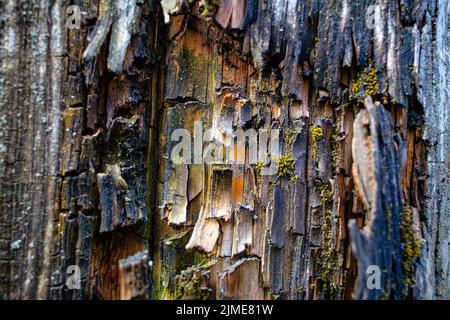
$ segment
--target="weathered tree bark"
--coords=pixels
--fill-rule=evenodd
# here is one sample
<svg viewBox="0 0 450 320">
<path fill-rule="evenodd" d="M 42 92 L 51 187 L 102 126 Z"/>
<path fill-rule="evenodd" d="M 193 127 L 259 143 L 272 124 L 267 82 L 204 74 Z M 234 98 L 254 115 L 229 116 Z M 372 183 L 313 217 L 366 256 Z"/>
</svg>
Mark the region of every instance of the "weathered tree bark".
<svg viewBox="0 0 450 320">
<path fill-rule="evenodd" d="M 159 1 L 155 0 L 4 0 L 0 4 L 0 299 L 450 299 L 449 254 L 450 184 L 450 123 L 448 102 L 450 97 L 450 4 L 445 0 L 356 1 L 336 0 Z M 249 145 L 236 151 L 245 163 L 213 163 L 200 162 L 176 164 L 171 156 L 179 142 L 170 138 L 181 127 L 191 132 L 192 144 L 205 148 L 213 141 L 217 150 L 225 150 L 226 134 L 238 129 L 279 134 L 280 150 L 259 146 L 257 163 L 250 160 L 255 152 Z M 67 28 L 69 4 L 80 7 L 82 14 L 80 29 Z M 381 269 L 381 288 L 372 290 L 367 286 L 373 265 Z M 72 289 L 67 282 L 79 279 L 67 271 L 71 265 L 80 268 L 79 285 Z M 381 13 L 373 25 L 367 21 L 370 7 Z M 277 168 L 272 176 L 261 173 L 272 164 Z M 204 138 L 203 132 L 211 128 L 212 135 Z"/>
</svg>

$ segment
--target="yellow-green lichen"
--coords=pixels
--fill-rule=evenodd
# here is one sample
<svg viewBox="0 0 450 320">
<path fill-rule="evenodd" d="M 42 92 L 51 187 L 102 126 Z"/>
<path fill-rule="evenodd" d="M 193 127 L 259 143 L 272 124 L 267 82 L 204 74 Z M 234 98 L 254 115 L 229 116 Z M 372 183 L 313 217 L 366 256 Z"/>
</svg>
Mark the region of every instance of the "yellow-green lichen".
<svg viewBox="0 0 450 320">
<path fill-rule="evenodd" d="M 166 300 L 170 300 L 174 299 L 174 297 L 173 293 L 169 288 L 171 287 L 170 282 L 170 276 L 168 272 L 163 272 L 161 275 L 160 279 L 161 283 L 160 288 L 161 286 L 161 292 L 157 291 L 154 293 L 158 299 Z"/>
<path fill-rule="evenodd" d="M 284 139 L 286 143 L 287 146 L 290 147 L 292 146 L 295 140 L 296 136 L 297 132 L 298 133 L 296 129 L 289 129 L 291 128 L 287 129 L 285 135 Z"/>
<path fill-rule="evenodd" d="M 373 96 L 377 94 L 379 90 L 377 71 L 371 62 L 368 67 L 358 74 L 357 78 L 351 85 L 351 89 L 353 97 L 364 96 Z"/>
<path fill-rule="evenodd" d="M 221 2 L 221 0 L 205 0 L 204 9 L 202 13 L 203 16 L 207 16 L 211 15 L 218 6 L 220 6 Z"/>
<path fill-rule="evenodd" d="M 421 252 L 421 243 L 415 232 L 413 225 L 413 220 L 412 213 L 409 207 L 407 206 L 401 214 L 401 225 L 400 223 L 401 240 L 403 247 L 402 268 L 404 275 L 405 279 L 405 283 L 409 286 L 415 286 L 415 265 L 416 261 L 419 257 Z"/>
<path fill-rule="evenodd" d="M 322 288 L 324 295 L 328 298 L 332 298 L 338 291 L 339 287 L 335 280 L 335 274 L 338 267 L 338 259 L 336 251 L 330 247 L 322 250 L 320 255 L 321 263 L 321 273 L 320 273 Z"/>
<path fill-rule="evenodd" d="M 318 143 L 323 137 L 323 131 L 321 127 L 317 125 L 311 128 L 311 155 L 313 160 L 317 161 L 319 160 L 318 147 Z"/>
<path fill-rule="evenodd" d="M 320 39 L 317 35 L 314 39 L 314 46 L 317 48 L 319 44 L 320 40 Z"/>
<path fill-rule="evenodd" d="M 270 95 L 272 94 L 272 90 L 269 87 L 262 85 L 259 87 L 258 88 L 258 94 L 263 95 Z"/>
<path fill-rule="evenodd" d="M 263 167 L 264 166 L 264 162 L 261 160 L 256 163 L 255 164 L 255 169 L 260 171 Z"/>
<path fill-rule="evenodd" d="M 275 180 L 270 183 L 269 190 L 270 193 L 273 193 L 274 189 L 274 186 L 278 184 L 279 184 L 279 180 L 277 180 L 279 179 Z"/>
<path fill-rule="evenodd" d="M 339 164 L 339 150 L 338 141 L 339 135 L 336 129 L 334 128 L 331 135 L 330 139 L 331 149 L 332 165 L 334 170 L 336 170 L 338 168 Z"/>
<path fill-rule="evenodd" d="M 211 298 L 212 293 L 212 289 L 207 286 L 209 271 L 205 271 L 198 268 L 191 267 L 184 271 L 179 275 L 178 274 L 175 278 L 174 299 L 179 300 L 206 300 Z"/>
<path fill-rule="evenodd" d="M 329 186 L 329 184 L 327 183 L 319 183 L 317 187 L 319 194 L 321 206 L 325 207 L 326 206 L 332 205 L 333 197 L 334 196 L 333 192 Z"/>
<path fill-rule="evenodd" d="M 280 155 L 280 157 L 273 157 L 273 160 L 278 163 L 278 173 L 277 171 L 278 180 L 282 178 L 286 178 L 292 180 L 298 179 L 298 177 L 295 173 L 295 162 L 292 151 L 292 146 L 295 140 L 297 133 L 298 133 L 296 129 L 287 129 L 285 135 L 284 140 L 286 144 L 285 148 L 291 151 L 284 154 Z"/>
<path fill-rule="evenodd" d="M 261 176 L 261 171 L 264 166 L 264 162 L 263 160 L 259 160 L 254 166 L 255 172 L 255 174 L 257 178 L 257 186 L 258 188 L 261 184 L 262 179 Z"/>
<path fill-rule="evenodd" d="M 205 17 L 208 17 L 212 15 L 217 7 L 220 6 L 221 2 L 221 0 L 205 0 L 201 2 L 202 8 L 201 15 Z M 195 2 L 195 0 L 188 0 L 188 4 L 189 2 L 191 4 Z"/>
<path fill-rule="evenodd" d="M 212 298 L 212 290 L 209 286 L 209 279 L 210 273 L 209 269 L 216 261 L 203 258 L 199 263 L 188 268 L 182 271 L 173 278 L 172 285 L 169 280 L 170 278 L 167 273 L 163 274 L 162 281 L 163 279 L 162 286 L 163 286 L 162 293 L 162 299 L 177 300 L 206 300 Z"/>
<path fill-rule="evenodd" d="M 328 183 L 318 182 L 316 189 L 319 194 L 321 210 L 322 210 L 322 217 L 321 228 L 323 241 L 319 256 L 320 272 L 320 277 L 323 293 L 328 298 L 332 298 L 338 291 L 339 287 L 335 279 L 335 274 L 338 268 L 339 264 L 338 254 L 334 248 L 334 242 L 335 234 L 333 228 L 333 200 L 334 194 L 331 187 Z"/>
<path fill-rule="evenodd" d="M 286 153 L 288 154 L 283 154 L 275 160 L 278 164 L 278 178 L 285 178 L 289 179 L 293 177 L 294 176 L 295 164 L 292 153 Z"/>
</svg>

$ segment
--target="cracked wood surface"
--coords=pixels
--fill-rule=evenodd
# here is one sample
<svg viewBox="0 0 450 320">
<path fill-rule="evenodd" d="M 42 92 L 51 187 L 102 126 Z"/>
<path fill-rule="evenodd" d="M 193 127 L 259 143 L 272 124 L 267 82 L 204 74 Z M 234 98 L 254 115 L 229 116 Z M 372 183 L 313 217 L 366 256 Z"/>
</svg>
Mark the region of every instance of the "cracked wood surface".
<svg viewBox="0 0 450 320">
<path fill-rule="evenodd" d="M 449 251 L 450 187 L 449 99 L 450 100 L 450 4 L 445 0 L 74 0 L 83 13 L 80 30 L 65 28 L 67 0 L 3 0 L 0 4 L 0 299 L 450 299 Z M 254 129 L 266 133 L 279 128 L 280 150 L 273 149 L 271 141 L 258 155 L 271 155 L 265 161 L 251 162 L 255 151 L 247 147 L 237 152 L 244 164 L 178 164 L 170 159 L 178 141 L 170 140 L 176 128 L 187 128 L 193 141 L 205 146 L 214 141 L 217 154 L 234 129 Z M 367 290 L 367 266 L 378 265 L 383 273 L 381 290 Z M 70 290 L 65 284 L 69 265 L 79 265 L 81 272 L 81 290 Z M 368 29 L 366 13 L 369 5 L 378 4 L 382 19 Z M 194 139 L 199 130 L 213 129 L 211 136 Z M 272 176 L 260 174 L 272 164 L 278 169 Z M 202 128 L 195 128 L 196 121 L 202 121 Z"/>
</svg>

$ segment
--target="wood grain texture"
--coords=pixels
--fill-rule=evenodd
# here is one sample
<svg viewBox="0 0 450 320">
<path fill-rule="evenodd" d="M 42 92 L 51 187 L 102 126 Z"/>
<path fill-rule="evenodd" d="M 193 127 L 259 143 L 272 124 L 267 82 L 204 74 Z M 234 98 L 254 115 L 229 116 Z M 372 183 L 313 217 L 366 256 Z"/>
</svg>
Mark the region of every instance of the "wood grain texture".
<svg viewBox="0 0 450 320">
<path fill-rule="evenodd" d="M 449 299 L 450 140 L 449 136 L 450 6 L 447 0 L 355 1 L 313 0 L 177 1 L 139 0 L 78 0 L 69 2 L 83 11 L 80 30 L 66 28 L 68 1 L 7 0 L 0 2 L 0 266 L 0 299 L 395 299 Z M 179 128 L 187 129 L 198 148 L 214 143 L 214 156 L 225 150 L 228 163 L 202 163 L 202 155 L 192 154 L 195 163 L 175 163 L 170 156 L 177 146 L 171 135 Z M 257 140 L 261 149 L 224 147 L 235 146 L 228 133 L 250 129 L 263 135 L 276 132 L 279 144 Z M 377 265 L 382 271 L 381 290 L 369 290 L 367 267 Z M 80 290 L 69 290 L 67 269 L 76 264 L 80 269 Z M 367 21 L 367 10 L 376 3 L 382 18 L 372 26 Z M 272 167 L 276 170 L 269 175 L 261 174 Z"/>
</svg>

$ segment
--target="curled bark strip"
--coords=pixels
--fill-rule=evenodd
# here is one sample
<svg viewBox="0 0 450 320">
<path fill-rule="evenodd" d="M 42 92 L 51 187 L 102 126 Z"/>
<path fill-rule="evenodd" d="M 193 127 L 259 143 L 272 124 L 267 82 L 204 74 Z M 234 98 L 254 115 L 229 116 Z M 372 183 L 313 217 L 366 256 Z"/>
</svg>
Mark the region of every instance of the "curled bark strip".
<svg viewBox="0 0 450 320">
<path fill-rule="evenodd" d="M 90 61 L 94 59 L 98 54 L 110 30 L 113 19 L 114 12 L 112 4 L 111 6 L 107 8 L 104 16 L 98 20 L 97 24 L 95 25 L 94 29 L 89 37 L 90 39 L 89 45 L 86 48 L 83 53 L 83 61 Z"/>
</svg>

